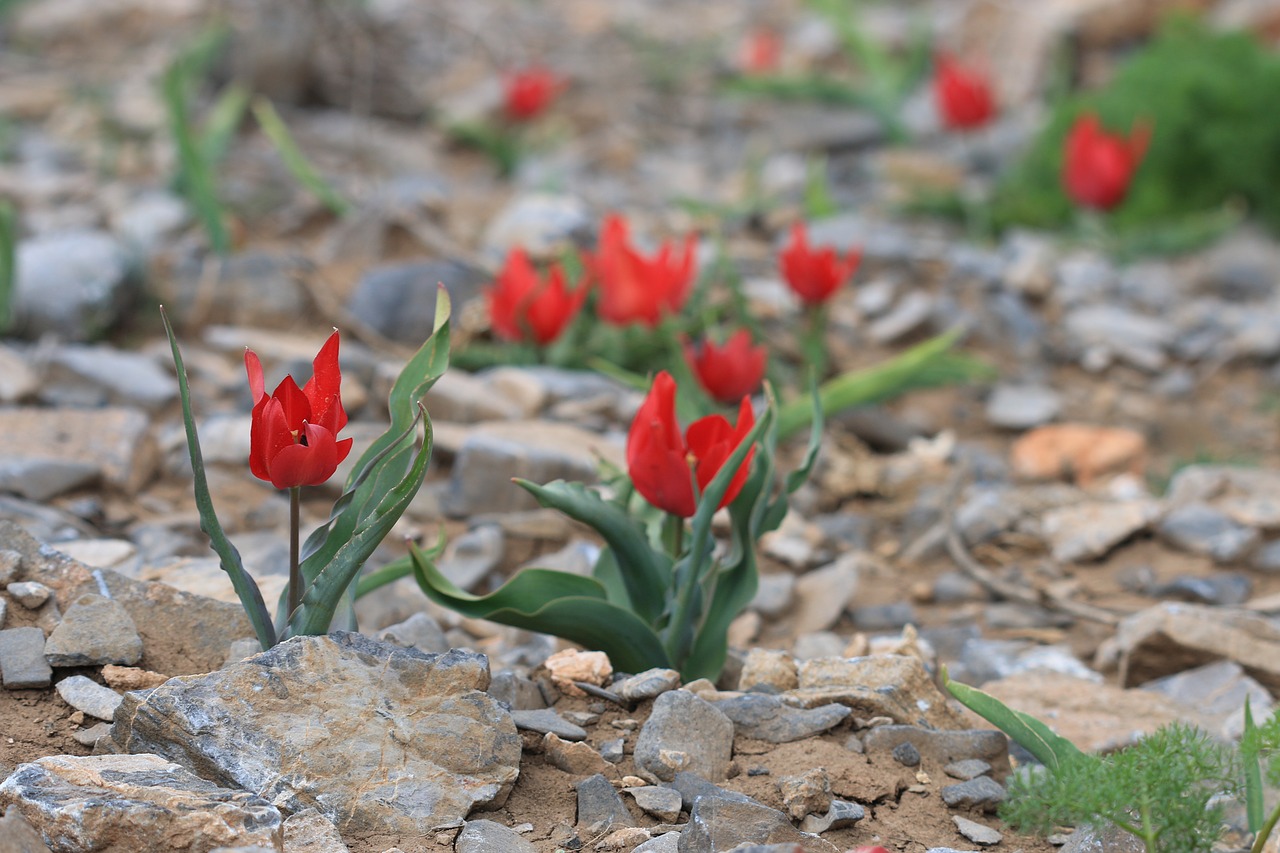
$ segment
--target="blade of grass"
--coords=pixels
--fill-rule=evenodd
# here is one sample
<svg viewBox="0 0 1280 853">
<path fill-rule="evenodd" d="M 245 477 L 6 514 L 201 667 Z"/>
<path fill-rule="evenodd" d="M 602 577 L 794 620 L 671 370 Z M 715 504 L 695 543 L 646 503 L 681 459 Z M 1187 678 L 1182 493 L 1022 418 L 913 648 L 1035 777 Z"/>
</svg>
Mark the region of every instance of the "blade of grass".
<svg viewBox="0 0 1280 853">
<path fill-rule="evenodd" d="M 324 203 L 335 215 L 343 216 L 350 207 L 350 203 L 327 182 L 321 176 L 308 161 L 270 101 L 259 95 L 252 100 L 251 109 L 261 128 L 275 146 L 285 164 L 295 179 Z"/>
<path fill-rule="evenodd" d="M 219 255 L 227 255 L 230 249 L 230 237 L 223 218 L 223 207 L 216 194 L 212 172 L 197 143 L 189 119 L 187 92 L 190 75 L 187 60 L 179 58 L 166 71 L 163 77 L 162 88 L 170 129 L 179 156 L 181 189 L 195 209 L 209 239 L 212 250 Z"/>
<path fill-rule="evenodd" d="M 232 83 L 223 90 L 208 113 L 203 124 L 200 145 L 200 150 L 206 164 L 211 168 L 223 159 L 235 133 L 242 121 L 249 104 L 251 93 L 249 89 L 237 83 Z"/>
</svg>

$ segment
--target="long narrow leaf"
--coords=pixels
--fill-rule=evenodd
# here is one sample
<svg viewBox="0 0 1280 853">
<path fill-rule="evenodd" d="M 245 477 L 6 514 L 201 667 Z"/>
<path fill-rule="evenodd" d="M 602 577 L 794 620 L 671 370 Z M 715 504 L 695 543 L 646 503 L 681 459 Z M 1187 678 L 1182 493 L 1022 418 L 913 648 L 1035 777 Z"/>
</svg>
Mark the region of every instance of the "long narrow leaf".
<svg viewBox="0 0 1280 853">
<path fill-rule="evenodd" d="M 223 160 L 248 107 L 251 96 L 250 90 L 239 83 L 232 83 L 227 86 L 214 103 L 203 124 L 200 142 L 200 154 L 210 170 Z"/>
<path fill-rule="evenodd" d="M 556 509 L 596 530 L 609 545 L 627 592 L 630 608 L 645 622 L 652 624 L 660 617 L 665 605 L 665 594 L 671 582 L 671 568 L 669 559 L 652 548 L 643 529 L 621 508 L 604 500 L 595 492 L 580 484 L 557 481 L 542 485 L 516 478 L 516 483 L 531 493 L 542 506 Z"/>
<path fill-rule="evenodd" d="M 187 94 L 189 75 L 186 60 L 179 58 L 163 74 L 162 87 L 170 131 L 176 147 L 181 168 L 181 189 L 196 210 L 215 254 L 226 255 L 230 250 L 230 237 L 225 224 L 223 207 L 217 196 L 212 173 L 200 150 L 190 124 Z"/>
<path fill-rule="evenodd" d="M 1250 833 L 1257 833 L 1262 827 L 1265 821 L 1264 792 L 1260 759 L 1261 745 L 1261 735 L 1252 715 L 1250 699 L 1246 694 L 1244 710 L 1244 729 L 1240 744 L 1240 752 L 1244 774 L 1247 825 Z"/>
<path fill-rule="evenodd" d="M 348 505 L 332 522 L 322 543 L 312 543 L 315 550 L 304 559 L 301 567 L 305 580 L 311 582 L 376 504 L 382 488 L 398 481 L 409 464 L 411 448 L 400 447 L 387 455 L 387 450 L 401 444 L 403 434 L 410 429 L 418 416 L 418 407 L 429 389 L 448 368 L 449 356 L 451 300 L 443 286 L 439 286 L 432 334 L 409 360 L 398 376 L 389 395 L 388 406 L 391 422 L 387 430 L 374 440 L 357 461 L 347 482 L 347 491 L 354 491 L 348 499 Z M 377 477 L 363 474 L 371 460 L 382 459 Z M 354 481 L 363 476 L 364 485 L 356 485 Z"/>
<path fill-rule="evenodd" d="M 942 674 L 944 686 L 964 705 L 993 724 L 1029 752 L 1050 770 L 1059 770 L 1069 761 L 1093 758 L 1080 750 L 1068 740 L 1052 732 L 1044 723 L 1029 715 L 1009 708 L 993 696 L 970 686 L 950 680 L 944 667 Z"/>
<path fill-rule="evenodd" d="M 845 409 L 890 398 L 912 387 L 912 382 L 941 361 L 958 338 L 958 333 L 950 332 L 928 340 L 889 360 L 863 370 L 848 372 L 825 382 L 819 389 L 822 413 L 828 416 Z M 780 440 L 788 437 L 811 423 L 813 412 L 811 400 L 798 398 L 783 405 L 778 417 L 778 432 Z M 962 361 L 963 369 L 942 375 L 941 381 L 959 381 L 965 378 L 980 378 L 984 372 L 974 361 Z"/>
<path fill-rule="evenodd" d="M 201 521 L 201 529 L 209 536 L 213 550 L 219 555 L 221 567 L 228 575 L 264 651 L 276 644 L 276 637 L 267 608 L 257 585 L 244 569 L 238 551 L 226 536 L 216 515 L 208 485 L 190 400 L 189 387 L 184 363 L 174 333 L 163 308 L 161 308 L 162 321 L 169 340 L 177 374 L 183 418 L 193 475 L 194 494 Z"/>
<path fill-rule="evenodd" d="M 423 445 L 408 472 L 400 482 L 383 494 L 373 511 L 365 517 L 328 562 L 321 568 L 304 593 L 300 613 L 290 615 L 290 620 L 298 622 L 296 634 L 322 634 L 328 631 L 339 601 L 355 580 L 369 558 L 390 532 L 419 489 L 425 476 L 433 444 L 430 420 L 424 417 L 425 433 Z"/>
<path fill-rule="evenodd" d="M 414 574 L 411 556 L 407 555 L 391 562 L 384 566 L 361 577 L 355 587 L 355 597 L 359 598 L 381 587 Z M 443 526 L 434 545 L 422 553 L 429 559 L 437 560 L 446 548 L 447 540 Z"/>
<path fill-rule="evenodd" d="M 480 618 L 523 629 L 554 634 L 592 649 L 605 652 L 617 670 L 633 672 L 670 665 L 660 641 L 650 628 L 631 611 L 606 601 L 604 588 L 592 578 L 545 569 L 533 568 L 522 570 L 494 592 L 483 596 L 468 593 L 455 586 L 411 545 L 411 555 L 420 587 L 431 600 L 471 618 Z"/>
<path fill-rule="evenodd" d="M 665 630 L 664 639 L 668 655 L 680 668 L 683 676 L 688 676 L 684 662 L 696 640 L 698 624 L 705 609 L 693 610 L 693 587 L 701 588 L 713 552 L 714 542 L 711 531 L 712 519 L 738 470 L 744 463 L 749 453 L 773 422 L 774 413 L 771 407 L 765 411 L 728 458 L 700 496 L 692 521 L 687 553 L 675 575 L 677 602 L 675 611 Z"/>
<path fill-rule="evenodd" d="M 327 182 L 312 166 L 288 130 L 286 125 L 272 105 L 266 98 L 260 96 L 253 99 L 251 109 L 264 132 L 279 152 L 284 163 L 296 180 L 325 204 L 335 215 L 343 216 L 350 207 L 350 203 Z"/>
</svg>

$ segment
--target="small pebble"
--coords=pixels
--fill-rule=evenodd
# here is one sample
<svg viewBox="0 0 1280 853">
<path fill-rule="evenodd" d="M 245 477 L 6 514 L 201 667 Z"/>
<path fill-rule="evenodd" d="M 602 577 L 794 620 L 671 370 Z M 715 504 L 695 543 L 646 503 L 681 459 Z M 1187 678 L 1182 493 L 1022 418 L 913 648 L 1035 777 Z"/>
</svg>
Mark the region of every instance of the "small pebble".
<svg viewBox="0 0 1280 853">
<path fill-rule="evenodd" d="M 958 832 L 968 840 L 983 846 L 994 845 L 1000 843 L 1003 837 L 999 831 L 982 824 L 954 814 L 952 819 L 956 825 Z"/>
<path fill-rule="evenodd" d="M 987 774 L 992 769 L 990 764 L 980 759 L 966 759 L 948 764 L 944 768 L 944 772 L 949 776 L 965 781 Z"/>
<path fill-rule="evenodd" d="M 51 589 L 43 584 L 36 582 L 15 582 L 7 585 L 6 590 L 19 604 L 26 608 L 34 610 L 42 606 L 49 598 L 52 593 Z"/>
<path fill-rule="evenodd" d="M 66 703 L 88 715 L 107 721 L 111 721 L 117 708 L 123 700 L 122 696 L 111 689 L 98 684 L 85 676 L 75 675 L 63 679 L 56 684 L 56 690 Z"/>
<path fill-rule="evenodd" d="M 895 747 L 892 751 L 893 758 L 901 764 L 908 767 L 914 767 L 919 765 L 921 760 L 921 756 L 915 745 L 909 742 L 905 741 Z"/>
</svg>

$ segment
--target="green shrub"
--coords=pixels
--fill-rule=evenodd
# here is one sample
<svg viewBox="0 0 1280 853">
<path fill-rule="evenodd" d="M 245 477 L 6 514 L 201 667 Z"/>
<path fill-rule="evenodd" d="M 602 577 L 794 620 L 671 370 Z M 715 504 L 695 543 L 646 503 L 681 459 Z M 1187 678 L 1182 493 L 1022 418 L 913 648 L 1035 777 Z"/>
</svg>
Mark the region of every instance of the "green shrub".
<svg viewBox="0 0 1280 853">
<path fill-rule="evenodd" d="M 1060 103 L 1022 161 L 1006 174 L 994 193 L 992 215 L 998 229 L 1017 224 L 1050 229 L 1070 223 L 1074 211 L 1061 186 L 1063 140 L 1076 117 L 1087 111 L 1096 111 L 1107 130 L 1127 134 L 1137 120 L 1149 121 L 1154 127 L 1150 147 L 1124 203 L 1111 214 L 1110 223 L 1116 231 L 1133 233 L 1209 215 L 1231 202 L 1241 201 L 1261 220 L 1280 232 L 1280 110 L 1276 109 L 1276 93 L 1280 91 L 1280 59 L 1247 33 L 1217 33 L 1192 18 L 1172 18 L 1153 41 L 1127 61 L 1106 89 L 1072 96 Z"/>
</svg>

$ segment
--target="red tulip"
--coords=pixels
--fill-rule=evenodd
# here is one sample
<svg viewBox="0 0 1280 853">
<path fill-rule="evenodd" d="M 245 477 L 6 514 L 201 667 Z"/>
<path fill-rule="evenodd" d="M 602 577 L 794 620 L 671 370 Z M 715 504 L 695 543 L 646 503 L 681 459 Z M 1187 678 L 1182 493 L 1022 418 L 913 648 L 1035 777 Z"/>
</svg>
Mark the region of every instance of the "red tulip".
<svg viewBox="0 0 1280 853">
<path fill-rule="evenodd" d="M 940 54 L 936 60 L 933 87 L 938 110 L 946 127 L 955 130 L 971 130 L 986 124 L 994 117 L 996 110 L 992 88 L 986 76 L 977 70 L 960 64 L 948 55 Z"/>
<path fill-rule="evenodd" d="M 504 80 L 504 97 L 503 110 L 508 119 L 515 122 L 524 122 L 532 120 L 544 112 L 566 86 L 565 80 L 549 69 L 541 66 L 532 66 L 507 75 Z"/>
<path fill-rule="evenodd" d="M 782 41 L 774 30 L 764 27 L 759 27 L 750 32 L 743 41 L 739 51 L 738 63 L 742 71 L 747 74 L 766 74 L 776 71 L 779 67 L 782 50 Z"/>
<path fill-rule="evenodd" d="M 788 285 L 805 304 L 814 305 L 825 303 L 842 283 L 853 275 L 861 261 L 861 250 L 851 250 L 841 262 L 834 249 L 827 247 L 812 250 L 808 244 L 807 231 L 803 223 L 798 222 L 793 226 L 791 243 L 780 255 L 781 269 Z"/>
<path fill-rule="evenodd" d="M 750 334 L 747 329 L 741 329 L 731 336 L 723 346 L 718 346 L 706 339 L 699 346 L 685 341 L 684 347 L 686 359 L 702 385 L 715 400 L 722 403 L 731 404 L 756 391 L 760 386 L 765 373 L 766 349 L 762 346 L 753 346 Z"/>
<path fill-rule="evenodd" d="M 1125 198 L 1133 176 L 1145 153 L 1150 139 L 1151 130 L 1149 124 L 1142 123 L 1135 127 L 1127 138 L 1110 134 L 1103 130 L 1097 116 L 1090 113 L 1077 118 L 1066 140 L 1062 178 L 1067 194 L 1079 205 L 1108 211 L 1120 204 Z"/>
<path fill-rule="evenodd" d="M 676 382 L 666 371 L 657 375 L 629 430 L 626 452 L 629 472 L 635 488 L 654 506 L 684 518 L 694 516 L 697 500 L 693 486 L 696 479 L 698 494 L 704 490 L 754 426 L 754 415 L 748 398 L 742 398 L 736 427 L 720 414 L 704 417 L 692 423 L 682 439 L 675 412 Z M 754 451 L 753 447 L 732 480 L 719 506 L 724 507 L 737 496 L 746 481 Z"/>
<path fill-rule="evenodd" d="M 567 289 L 564 271 L 559 265 L 552 266 L 546 281 L 541 280 L 524 251 L 518 247 L 511 250 L 489 293 L 491 325 L 499 337 L 514 341 L 530 339 L 540 345 L 546 345 L 558 338 L 586 299 L 587 289 L 582 282 L 572 293 Z"/>
<path fill-rule="evenodd" d="M 292 377 L 287 375 L 269 397 L 265 392 L 263 372 L 259 357 L 251 350 L 245 349 L 245 365 L 254 402 L 251 418 L 250 466 L 253 475 L 282 489 L 321 484 L 332 476 L 337 466 L 351 452 L 352 438 L 336 441 L 336 435 L 348 421 L 340 399 L 341 376 L 338 362 L 339 334 L 336 329 L 313 360 L 314 376 L 300 390 Z"/>
<path fill-rule="evenodd" d="M 616 215 L 608 215 L 603 223 L 597 251 L 588 261 L 599 287 L 599 314 L 605 321 L 619 325 L 639 322 L 651 327 L 656 326 L 664 313 L 678 313 L 689 294 L 694 277 L 694 258 L 695 238 L 690 234 L 679 253 L 672 244 L 664 242 L 652 258 L 645 258 L 629 243 L 627 221 Z"/>
</svg>

